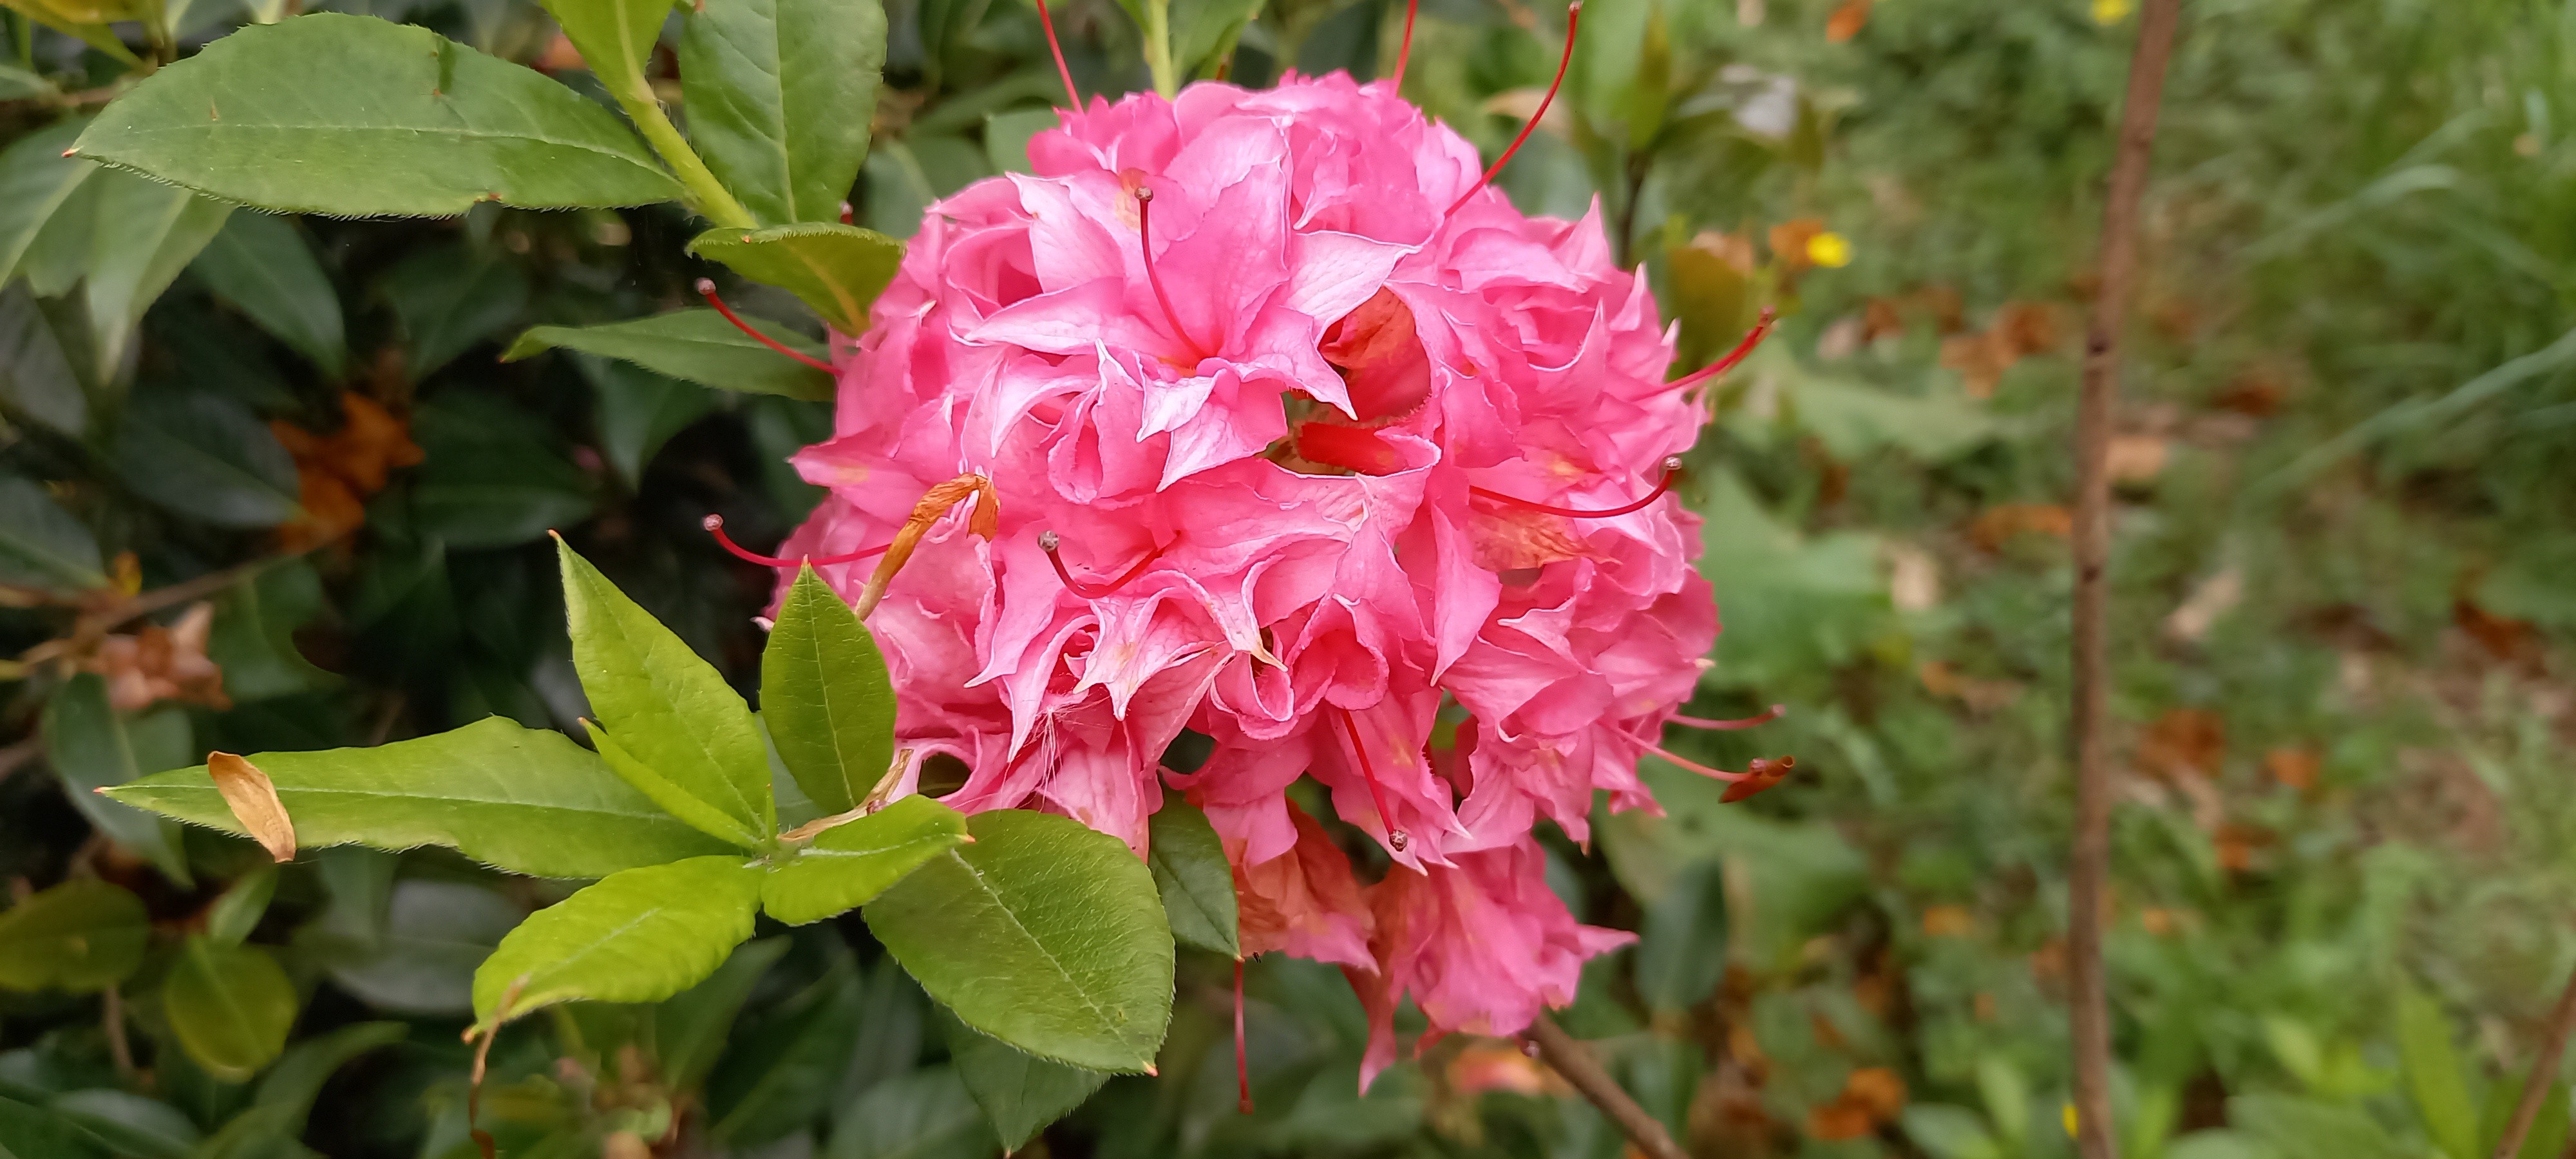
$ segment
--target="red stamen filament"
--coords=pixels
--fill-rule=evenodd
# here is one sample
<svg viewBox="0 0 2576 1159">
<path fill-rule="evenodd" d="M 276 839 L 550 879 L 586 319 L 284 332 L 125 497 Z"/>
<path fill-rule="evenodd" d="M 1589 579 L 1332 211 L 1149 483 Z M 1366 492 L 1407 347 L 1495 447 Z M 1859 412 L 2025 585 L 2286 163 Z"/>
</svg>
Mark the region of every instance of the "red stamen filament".
<svg viewBox="0 0 2576 1159">
<path fill-rule="evenodd" d="M 1785 715 L 1785 705 L 1773 704 L 1765 712 L 1751 717 L 1727 720 L 1700 718 L 1677 714 L 1668 718 L 1669 723 L 1696 729 L 1726 731 L 1749 729 L 1778 719 Z"/>
<path fill-rule="evenodd" d="M 730 537 L 720 515 L 711 514 L 702 519 L 702 527 L 710 533 L 721 547 L 739 559 L 762 566 L 791 568 L 806 564 L 820 567 L 851 563 L 882 554 L 890 548 L 891 543 L 843 554 L 817 558 L 805 556 L 794 559 L 758 554 L 745 549 Z"/>
<path fill-rule="evenodd" d="M 1728 372 L 1745 359 L 1766 337 L 1776 319 L 1776 309 L 1765 305 L 1756 324 L 1728 354 L 1710 366 L 1665 384 L 1666 389 L 1685 389 Z"/>
<path fill-rule="evenodd" d="M 696 291 L 728 321 L 743 333 L 779 354 L 827 373 L 834 373 L 834 367 L 829 363 L 785 346 L 750 325 L 733 311 L 718 295 L 712 279 L 700 278 L 695 285 Z"/>
<path fill-rule="evenodd" d="M 1575 46 L 1582 0 L 1576 0 L 1568 6 L 1565 44 L 1559 66 L 1550 87 L 1535 112 L 1511 144 L 1485 172 L 1477 183 L 1457 199 L 1444 213 L 1444 217 L 1453 215 L 1480 191 L 1489 185 L 1538 127 L 1559 91 L 1567 74 Z M 1410 26 L 1408 21 L 1408 42 Z"/>
<path fill-rule="evenodd" d="M 1153 198 L 1151 190 L 1140 186 L 1133 192 L 1138 206 L 1140 246 L 1149 283 L 1163 314 L 1177 337 L 1195 355 L 1200 349 L 1181 323 L 1160 279 L 1151 238 L 1150 208 Z"/>
<path fill-rule="evenodd" d="M 1238 1071 L 1238 1107 L 1241 1114 L 1254 1114 L 1254 1104 L 1249 1087 L 1247 1054 L 1245 1036 L 1244 991 L 1244 961 L 1238 957 L 1234 963 L 1233 989 L 1234 1005 L 1233 1009 L 1235 1058 Z"/>
<path fill-rule="evenodd" d="M 1346 709 L 1339 713 L 1345 732 L 1351 743 L 1373 805 L 1379 814 L 1382 824 L 1387 830 L 1387 843 L 1392 851 L 1401 853 L 1409 846 L 1409 835 L 1403 830 L 1394 827 L 1393 815 L 1387 803 L 1355 721 Z"/>
<path fill-rule="evenodd" d="M 1112 595 L 1137 578 L 1164 553 L 1166 547 L 1158 547 L 1140 559 L 1126 571 L 1104 585 L 1078 580 L 1070 572 L 1059 555 L 1060 537 L 1051 530 L 1040 534 L 1039 543 L 1065 586 L 1079 597 L 1088 600 L 1097 600 Z"/>
<path fill-rule="evenodd" d="M 1414 36 L 1419 0 L 1408 0 L 1407 14 L 1398 58 L 1392 74 L 1392 88 L 1400 94 Z"/>
<path fill-rule="evenodd" d="M 1680 472 L 1681 462 L 1679 456 L 1668 456 L 1663 462 L 1663 472 L 1655 487 L 1646 495 L 1629 503 L 1608 509 L 1588 510 L 1556 506 L 1525 499 L 1470 485 L 1468 489 L 1473 495 L 1522 509 L 1571 518 L 1606 518 L 1628 514 L 1652 505 L 1668 491 Z"/>
<path fill-rule="evenodd" d="M 1795 757 L 1783 757 L 1776 761 L 1765 758 L 1753 758 L 1744 772 L 1734 772 L 1712 768 L 1677 756 L 1657 747 L 1650 746 L 1647 751 L 1683 769 L 1721 781 L 1733 783 L 1750 780 L 1771 779 L 1786 775 L 1795 765 Z"/>
<path fill-rule="evenodd" d="M 1079 110 L 1082 102 L 1070 72 L 1066 57 L 1060 45 L 1046 0 L 1035 0 L 1045 36 L 1057 67 L 1071 107 Z"/>
</svg>

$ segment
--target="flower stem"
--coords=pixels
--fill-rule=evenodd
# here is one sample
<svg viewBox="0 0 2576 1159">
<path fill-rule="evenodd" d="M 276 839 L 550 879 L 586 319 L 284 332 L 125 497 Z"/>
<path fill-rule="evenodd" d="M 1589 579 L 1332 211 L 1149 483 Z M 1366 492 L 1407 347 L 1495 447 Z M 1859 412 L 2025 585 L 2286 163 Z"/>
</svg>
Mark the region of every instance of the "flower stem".
<svg viewBox="0 0 2576 1159">
<path fill-rule="evenodd" d="M 1537 1046 L 1543 1059 L 1607 1116 L 1632 1143 L 1633 1151 L 1654 1159 L 1688 1159 L 1688 1155 L 1675 1142 L 1662 1124 L 1635 1102 L 1602 1067 L 1589 1051 L 1542 1012 L 1535 1016 L 1525 1033 L 1526 1039 Z"/>
<path fill-rule="evenodd" d="M 1144 15 L 1145 57 L 1156 91 L 1166 99 L 1176 97 L 1179 82 L 1171 46 L 1170 0 L 1143 0 L 1142 11 Z"/>
<path fill-rule="evenodd" d="M 647 85 L 639 81 L 638 91 L 616 93 L 617 101 L 682 184 L 689 208 L 721 227 L 753 229 L 758 223 L 744 206 L 719 182 L 671 121 Z"/>
</svg>

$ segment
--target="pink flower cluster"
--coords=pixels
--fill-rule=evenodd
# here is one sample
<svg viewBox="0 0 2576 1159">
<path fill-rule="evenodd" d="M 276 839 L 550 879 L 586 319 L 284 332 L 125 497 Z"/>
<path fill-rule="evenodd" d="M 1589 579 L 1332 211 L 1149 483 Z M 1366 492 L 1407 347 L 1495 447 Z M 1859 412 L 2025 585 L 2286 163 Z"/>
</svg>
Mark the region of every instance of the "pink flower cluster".
<svg viewBox="0 0 2576 1159">
<path fill-rule="evenodd" d="M 1526 217 L 1481 182 L 1477 150 L 1393 93 L 1334 75 L 1253 91 L 1213 82 L 1075 111 L 1030 143 L 1034 173 L 979 181 L 932 208 L 865 336 L 841 358 L 837 434 L 795 460 L 830 496 L 780 555 L 856 556 L 894 540 L 926 490 L 968 473 L 991 481 L 999 518 L 987 539 L 963 508 L 933 524 L 868 615 L 900 694 L 899 742 L 920 758 L 952 753 L 972 772 L 952 806 L 1057 810 L 1145 849 L 1148 818 L 1175 789 L 1206 810 L 1234 863 L 1246 952 L 1280 951 L 1345 966 L 1375 1022 L 1367 1075 L 1393 1059 L 1392 1011 L 1409 994 L 1436 1030 L 1509 1035 L 1574 995 L 1581 964 L 1630 936 L 1578 924 L 1547 884 L 1533 825 L 1544 818 L 1582 840 L 1595 790 L 1619 808 L 1652 807 L 1634 766 L 1697 682 L 1717 628 L 1710 586 L 1693 571 L 1697 520 L 1659 492 L 1703 420 L 1697 399 L 1664 378 L 1672 351 L 1646 284 L 1614 263 L 1599 222 Z M 1289 799 L 1300 776 L 1329 790 L 1333 814 L 1378 841 L 1392 867 L 1366 887 L 1325 827 Z M 1215 739 L 1213 756 L 1186 776 L 1159 763 L 1184 728 Z M 869 562 L 823 568 L 844 595 L 859 597 Z"/>
</svg>

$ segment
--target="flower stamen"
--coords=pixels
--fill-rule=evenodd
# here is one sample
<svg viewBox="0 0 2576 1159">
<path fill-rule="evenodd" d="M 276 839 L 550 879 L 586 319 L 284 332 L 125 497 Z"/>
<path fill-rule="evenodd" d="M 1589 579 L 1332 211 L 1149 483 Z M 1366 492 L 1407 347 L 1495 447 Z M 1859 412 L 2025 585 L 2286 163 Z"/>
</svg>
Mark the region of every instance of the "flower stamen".
<svg viewBox="0 0 2576 1159">
<path fill-rule="evenodd" d="M 969 532 L 990 542 L 998 532 L 998 495 L 990 480 L 981 474 L 970 472 L 928 488 L 886 549 L 886 553 L 853 604 L 853 613 L 864 620 L 882 599 L 896 574 L 902 569 L 932 525 L 958 503 L 970 498 L 976 501 L 968 523 Z"/>
<path fill-rule="evenodd" d="M 1765 305 L 1756 324 L 1728 354 L 1705 368 L 1666 383 L 1665 389 L 1682 390 L 1724 374 L 1744 360 L 1766 337 L 1776 318 L 1776 309 Z"/>
<path fill-rule="evenodd" d="M 1565 44 L 1555 77 L 1537 109 L 1510 145 L 1484 173 L 1478 182 L 1455 201 L 1444 213 L 1444 217 L 1452 216 L 1480 191 L 1488 186 L 1513 157 L 1540 124 L 1565 80 L 1574 50 L 1582 4 L 1580 0 L 1568 5 Z"/>
<path fill-rule="evenodd" d="M 1339 715 L 1346 735 L 1351 743 L 1373 805 L 1378 813 L 1383 827 L 1387 830 L 1386 843 L 1393 852 L 1403 853 L 1409 845 L 1409 835 L 1403 830 L 1395 827 L 1393 815 L 1389 808 L 1353 716 L 1348 710 L 1340 710 Z"/>
<path fill-rule="evenodd" d="M 1668 491 L 1678 476 L 1683 464 L 1679 456 L 1668 456 L 1662 461 L 1663 472 L 1656 485 L 1648 494 L 1632 502 L 1608 509 L 1590 510 L 1562 507 L 1521 498 L 1471 485 L 1468 489 L 1472 495 L 1522 509 L 1571 518 L 1605 518 L 1629 514 L 1652 505 Z"/>
<path fill-rule="evenodd" d="M 1160 308 L 1176 337 L 1195 354 L 1201 349 L 1180 321 L 1160 278 L 1151 238 L 1150 211 L 1153 195 L 1151 190 L 1140 185 L 1133 194 L 1137 203 L 1140 244 L 1148 280 Z"/>
<path fill-rule="evenodd" d="M 725 528 L 725 521 L 721 515 L 709 514 L 701 521 L 702 528 L 712 534 L 718 545 L 735 557 L 750 563 L 771 567 L 792 568 L 804 564 L 820 567 L 851 563 L 878 555 L 890 549 L 892 543 L 841 554 L 819 558 L 804 556 L 794 559 L 758 554 L 743 547 L 730 537 Z"/>
<path fill-rule="evenodd" d="M 1041 533 L 1039 543 L 1065 586 L 1077 596 L 1087 600 L 1097 600 L 1112 595 L 1137 578 L 1164 553 L 1168 546 L 1158 546 L 1117 577 L 1104 584 L 1076 580 L 1059 555 L 1060 537 L 1050 529 Z"/>
<path fill-rule="evenodd" d="M 1649 746 L 1646 751 L 1680 768 L 1717 780 L 1730 783 L 1730 787 L 1721 798 L 1721 803 L 1733 803 L 1749 797 L 1783 781 L 1796 765 L 1795 756 L 1784 756 L 1776 760 L 1758 757 L 1751 760 L 1746 771 L 1734 772 L 1712 768 L 1672 754 L 1658 747 Z"/>
<path fill-rule="evenodd" d="M 1060 45 L 1046 0 L 1035 0 L 1043 31 L 1072 108 L 1079 110 L 1082 102 L 1070 72 L 1066 57 Z"/>
<path fill-rule="evenodd" d="M 1750 717 L 1725 720 L 1700 718 L 1677 714 L 1670 716 L 1667 722 L 1685 727 L 1707 730 L 1724 731 L 1748 729 L 1779 719 L 1785 715 L 1785 705 L 1773 704 L 1763 713 Z"/>
<path fill-rule="evenodd" d="M 695 284 L 695 290 L 729 322 L 748 336 L 777 353 L 827 373 L 833 373 L 835 368 L 831 364 L 787 347 L 752 326 L 730 309 L 717 293 L 713 279 L 699 278 Z"/>
<path fill-rule="evenodd" d="M 1408 0 L 1407 14 L 1398 57 L 1392 75 L 1392 88 L 1400 94 L 1414 36 L 1419 0 Z"/>
</svg>

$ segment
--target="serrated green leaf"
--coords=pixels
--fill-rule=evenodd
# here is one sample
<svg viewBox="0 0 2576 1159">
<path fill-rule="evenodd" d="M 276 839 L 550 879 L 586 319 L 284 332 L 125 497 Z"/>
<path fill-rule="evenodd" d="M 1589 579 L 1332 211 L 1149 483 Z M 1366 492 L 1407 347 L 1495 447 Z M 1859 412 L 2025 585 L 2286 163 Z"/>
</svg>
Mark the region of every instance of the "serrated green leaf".
<svg viewBox="0 0 2576 1159">
<path fill-rule="evenodd" d="M 112 1089 L 96 1088 L 67 1092 L 48 1101 L 48 1108 L 99 1144 L 117 1154 L 138 1159 L 191 1159 L 201 1134 L 185 1113 L 167 1103 Z"/>
<path fill-rule="evenodd" d="M 2447 1017 L 2436 1003 L 2411 986 L 2401 986 L 2395 1000 L 2396 1033 L 2401 1063 L 2412 1098 L 2435 1145 L 2452 1159 L 2480 1159 L 2478 1111 L 2465 1081 Z"/>
<path fill-rule="evenodd" d="M 188 1056 L 216 1077 L 233 1082 L 245 1081 L 281 1054 L 299 1007 L 294 987 L 273 957 L 260 947 L 221 944 L 202 935 L 190 938 L 170 969 L 161 991 L 165 1016 Z"/>
<path fill-rule="evenodd" d="M 225 527 L 262 528 L 284 522 L 300 511 L 298 478 L 294 462 L 267 425 L 238 400 L 214 393 L 169 387 L 138 392 L 119 422 L 113 455 L 123 481 L 139 493 L 170 510 Z"/>
<path fill-rule="evenodd" d="M 610 771 L 598 757 L 558 733 L 528 729 L 497 716 L 445 733 L 368 748 L 260 753 L 250 758 L 273 782 L 305 849 L 357 843 L 394 851 L 439 844 L 500 868 L 539 877 L 589 878 L 686 857 L 725 852 L 725 846 L 668 816 Z M 157 774 L 110 791 L 115 799 L 194 824 L 240 833 L 240 828 L 201 766 Z"/>
<path fill-rule="evenodd" d="M 0 580 L 78 592 L 107 585 L 103 564 L 93 535 L 78 519 L 54 503 L 42 487 L 28 480 L 0 475 Z"/>
<path fill-rule="evenodd" d="M 575 669 L 597 717 L 628 753 L 675 787 L 708 804 L 762 841 L 776 830 L 766 744 L 746 702 L 715 669 L 560 540 L 558 553 Z"/>
<path fill-rule="evenodd" d="M 543 0 L 543 5 L 581 55 L 583 65 L 613 94 L 651 94 L 646 75 L 652 50 L 672 6 L 672 0 Z"/>
<path fill-rule="evenodd" d="M 164 875 L 183 885 L 192 883 L 176 823 L 106 798 L 95 790 L 132 781 L 145 773 L 188 759 L 189 723 L 183 712 L 165 711 L 127 721 L 113 710 L 104 678 L 85 672 L 70 680 L 47 702 L 43 724 L 48 762 L 63 781 L 68 798 L 102 835 L 151 861 Z"/>
<path fill-rule="evenodd" d="M 1109 1073 L 1049 1061 L 1028 1054 L 970 1028 L 942 1008 L 939 1019 L 954 1068 L 990 1124 L 1005 1154 L 1017 1151 L 1044 1128 L 1082 1104 L 1111 1077 Z"/>
<path fill-rule="evenodd" d="M 761 867 L 730 855 L 693 858 L 616 873 L 535 914 L 513 931 L 475 974 L 474 1005 L 478 1022 L 489 1025 L 499 1019 L 505 994 L 510 1018 L 563 1001 L 654 1002 L 673 996 L 707 978 L 752 931 L 762 875 Z"/>
<path fill-rule="evenodd" d="M 826 816 L 855 808 L 887 773 L 892 761 L 896 701 L 881 651 L 849 606 L 824 584 L 810 566 L 804 566 L 785 597 L 764 649 L 762 661 L 762 712 L 779 756 L 800 787 Z"/>
<path fill-rule="evenodd" d="M 1232 957 L 1240 956 L 1238 909 L 1231 868 L 1221 841 L 1202 811 L 1174 795 L 1150 819 L 1147 863 L 1161 897 L 1174 937 L 1179 943 Z"/>
<path fill-rule="evenodd" d="M 106 107 L 79 139 L 77 154 L 234 201 L 277 211 L 352 216 L 454 216 L 486 200 L 530 208 L 629 206 L 678 199 L 681 189 L 615 115 L 534 71 L 493 58 L 422 29 L 362 16 L 319 13 L 243 29 L 154 74 Z"/>
<path fill-rule="evenodd" d="M 92 164 L 62 155 L 86 124 L 74 118 L 48 126 L 15 141 L 0 156 L 0 284 L 15 278 L 20 260 L 51 216 L 97 168 Z"/>
<path fill-rule="evenodd" d="M 191 264 L 191 271 L 216 295 L 234 305 L 264 329 L 312 361 L 327 377 L 338 378 L 347 368 L 344 323 L 338 295 L 307 240 L 291 219 L 261 211 L 234 214 Z"/>
<path fill-rule="evenodd" d="M 1065 817 L 1014 810 L 980 813 L 969 820 L 975 842 L 934 857 L 864 910 L 870 928 L 929 994 L 974 1028 L 1039 1057 L 1100 1070 L 1137 1073 L 1150 1066 L 1170 1018 L 1174 955 L 1172 939 L 1151 875 L 1124 843 Z"/>
<path fill-rule="evenodd" d="M 751 829 L 745 821 L 729 815 L 726 809 L 697 795 L 694 791 L 661 775 L 650 766 L 636 759 L 594 722 L 584 721 L 594 748 L 613 771 L 664 810 L 706 834 L 745 849 L 755 849 L 763 843 L 766 835 Z"/>
<path fill-rule="evenodd" d="M 827 829 L 794 857 L 774 867 L 762 887 L 763 908 L 775 919 L 792 926 L 827 919 L 872 901 L 927 860 L 963 842 L 968 832 L 965 818 L 938 801 L 917 795 L 900 799 L 879 812 Z"/>
<path fill-rule="evenodd" d="M 538 326 L 522 334 L 502 355 L 502 361 L 516 361 L 556 347 L 629 361 L 653 371 L 711 387 L 813 400 L 830 399 L 833 381 L 828 374 L 777 354 L 739 331 L 714 310 L 692 308 L 616 323 L 584 327 Z M 746 321 L 788 348 L 819 358 L 825 353 L 808 340 L 773 323 L 746 317 Z"/>
<path fill-rule="evenodd" d="M 775 224 L 836 221 L 867 152 L 885 48 L 886 17 L 880 4 L 837 0 L 731 0 L 686 8 L 678 61 L 691 139 L 711 170 L 759 220 Z"/>
<path fill-rule="evenodd" d="M 130 976 L 140 964 L 151 929 L 142 903 L 125 888 L 92 878 L 74 878 L 35 894 L 0 914 L 0 987 L 17 990 L 61 989 L 82 992 L 102 990 Z"/>
<path fill-rule="evenodd" d="M 93 175 L 96 227 L 84 284 L 84 303 L 92 327 L 94 360 L 104 377 L 121 363 L 127 342 L 147 309 L 216 235 L 234 211 L 232 205 L 129 173 L 106 172 Z"/>
<path fill-rule="evenodd" d="M 713 229 L 700 234 L 687 248 L 691 254 L 723 262 L 747 278 L 789 289 L 841 333 L 854 336 L 866 331 L 870 306 L 892 280 L 904 255 L 903 243 L 880 233 L 850 225 L 813 223 L 776 226 L 758 230 Z"/>
</svg>

